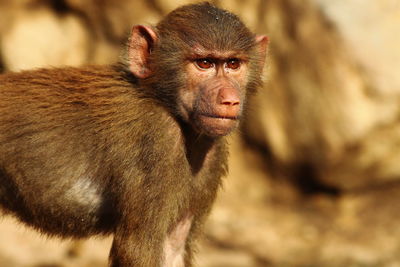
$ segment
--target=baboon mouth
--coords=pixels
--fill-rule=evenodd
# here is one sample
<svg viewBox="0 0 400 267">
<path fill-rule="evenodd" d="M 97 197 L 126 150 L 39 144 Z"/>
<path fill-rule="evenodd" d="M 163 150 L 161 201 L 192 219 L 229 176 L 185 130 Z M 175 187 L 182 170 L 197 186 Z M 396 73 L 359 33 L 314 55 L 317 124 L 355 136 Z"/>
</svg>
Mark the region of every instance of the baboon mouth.
<svg viewBox="0 0 400 267">
<path fill-rule="evenodd" d="M 225 116 L 214 114 L 200 114 L 198 118 L 198 122 L 199 128 L 200 129 L 208 134 L 208 135 L 213 136 L 222 136 L 226 135 L 232 131 L 234 129 L 235 129 L 238 123 L 238 117 L 234 116 Z"/>
<path fill-rule="evenodd" d="M 233 120 L 238 120 L 239 118 L 239 116 L 227 116 L 215 114 L 205 113 L 204 113 L 200 114 L 200 115 L 205 117 L 218 119 Z"/>
</svg>

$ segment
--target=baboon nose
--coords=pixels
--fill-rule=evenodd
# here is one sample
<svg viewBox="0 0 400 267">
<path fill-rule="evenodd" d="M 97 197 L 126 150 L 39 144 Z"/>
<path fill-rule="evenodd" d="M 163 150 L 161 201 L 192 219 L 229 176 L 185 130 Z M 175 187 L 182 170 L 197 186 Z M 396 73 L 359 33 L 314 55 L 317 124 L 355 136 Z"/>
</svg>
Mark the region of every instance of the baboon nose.
<svg viewBox="0 0 400 267">
<path fill-rule="evenodd" d="M 226 106 L 235 106 L 240 104 L 240 99 L 237 90 L 234 88 L 223 88 L 225 89 L 221 89 L 219 93 L 219 104 Z"/>
<path fill-rule="evenodd" d="M 239 116 L 240 110 L 240 97 L 237 89 L 236 88 L 227 86 L 227 87 L 222 88 L 219 92 L 218 97 L 218 105 L 217 109 L 220 116 L 230 118 L 236 118 Z"/>
</svg>

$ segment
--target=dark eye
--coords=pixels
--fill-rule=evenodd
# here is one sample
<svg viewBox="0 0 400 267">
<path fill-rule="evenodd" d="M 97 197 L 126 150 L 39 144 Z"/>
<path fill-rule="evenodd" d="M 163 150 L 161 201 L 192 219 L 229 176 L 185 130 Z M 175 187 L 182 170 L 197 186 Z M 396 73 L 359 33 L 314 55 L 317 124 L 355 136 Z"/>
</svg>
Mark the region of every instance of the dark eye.
<svg viewBox="0 0 400 267">
<path fill-rule="evenodd" d="M 213 67 L 214 64 L 208 59 L 199 59 L 195 61 L 197 65 L 198 66 L 203 69 L 208 69 L 212 67 Z"/>
<path fill-rule="evenodd" d="M 240 66 L 240 60 L 236 59 L 229 59 L 226 64 L 227 68 L 231 69 L 235 69 L 234 70 L 239 68 Z"/>
</svg>

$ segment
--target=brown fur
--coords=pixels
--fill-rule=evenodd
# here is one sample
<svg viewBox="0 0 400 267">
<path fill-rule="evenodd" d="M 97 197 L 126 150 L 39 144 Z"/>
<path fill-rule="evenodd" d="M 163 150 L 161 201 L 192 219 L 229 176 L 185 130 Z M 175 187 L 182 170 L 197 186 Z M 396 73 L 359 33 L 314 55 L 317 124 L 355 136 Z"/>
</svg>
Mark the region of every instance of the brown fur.
<svg viewBox="0 0 400 267">
<path fill-rule="evenodd" d="M 173 262 L 163 262 L 167 258 L 178 253 L 183 241 L 186 248 L 184 258 L 185 266 L 192 266 L 192 243 L 214 200 L 223 175 L 227 172 L 227 150 L 224 138 L 215 135 L 212 126 L 205 135 L 199 127 L 206 124 L 190 121 L 198 115 L 195 107 L 186 118 L 178 108 L 180 102 L 185 102 L 179 95 L 187 88 L 188 73 L 183 66 L 187 64 L 186 53 L 194 52 L 187 45 L 200 44 L 221 54 L 228 49 L 244 54 L 249 61 L 244 87 L 227 86 L 231 93 L 240 90 L 241 101 L 245 99 L 247 90 L 252 90 L 260 81 L 260 70 L 263 52 L 257 52 L 257 40 L 234 15 L 207 4 L 180 7 L 157 26 L 154 35 L 141 39 L 142 34 L 147 35 L 140 26 L 131 49 L 136 57 L 127 63 L 150 69 L 149 75 L 139 79 L 140 73 L 136 78 L 124 65 L 78 68 L 45 69 L 0 75 L 0 202 L 5 209 L 30 225 L 45 233 L 67 237 L 83 237 L 99 234 L 115 234 L 110 257 L 112 266 L 166 266 L 179 265 L 179 258 Z M 210 110 L 223 110 L 217 104 L 209 103 L 215 96 L 198 90 L 190 93 Z M 200 86 L 201 75 L 194 75 L 192 89 Z M 196 19 L 200 14 L 203 19 L 211 15 L 216 20 L 200 21 Z M 165 256 L 164 242 L 173 252 Z M 182 28 L 174 26 L 174 20 L 180 20 Z M 171 39 L 180 34 L 186 36 L 180 40 Z M 203 28 L 204 24 L 216 35 L 212 35 Z M 186 37 L 196 36 L 193 44 Z M 218 127 L 220 119 L 210 124 Z M 213 47 L 207 47 L 214 41 L 217 45 Z M 144 55 L 145 62 L 141 62 L 139 58 Z M 203 35 L 211 36 L 208 42 Z M 149 51 L 142 48 L 151 45 Z M 221 23 L 227 25 L 226 31 Z"/>
</svg>

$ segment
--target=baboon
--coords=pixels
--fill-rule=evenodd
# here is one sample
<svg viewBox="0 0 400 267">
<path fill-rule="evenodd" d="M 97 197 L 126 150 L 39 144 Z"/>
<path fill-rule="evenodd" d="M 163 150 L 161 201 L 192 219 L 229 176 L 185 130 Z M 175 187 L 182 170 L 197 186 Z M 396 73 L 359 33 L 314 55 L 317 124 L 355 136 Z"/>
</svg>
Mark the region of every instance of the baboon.
<svg viewBox="0 0 400 267">
<path fill-rule="evenodd" d="M 43 233 L 65 237 L 84 237 L 100 234 L 113 234 L 114 238 L 110 254 L 110 266 L 147 266 L 192 266 L 193 242 L 210 209 L 227 168 L 227 145 L 224 137 L 237 127 L 248 96 L 260 86 L 268 38 L 262 35 L 255 35 L 233 14 L 207 3 L 182 6 L 171 12 L 155 26 L 134 25 L 129 42 L 125 62 L 109 66 L 67 67 L 8 73 L 0 77 L 0 202 L 6 211 Z"/>
</svg>

